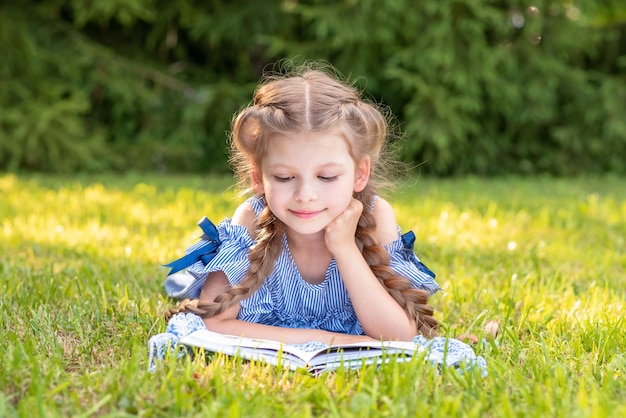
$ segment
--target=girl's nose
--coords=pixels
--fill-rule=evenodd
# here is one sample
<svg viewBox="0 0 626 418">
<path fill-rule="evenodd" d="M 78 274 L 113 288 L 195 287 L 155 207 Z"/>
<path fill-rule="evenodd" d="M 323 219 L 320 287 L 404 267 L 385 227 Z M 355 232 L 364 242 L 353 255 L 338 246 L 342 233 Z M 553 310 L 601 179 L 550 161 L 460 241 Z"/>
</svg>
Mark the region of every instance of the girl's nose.
<svg viewBox="0 0 626 418">
<path fill-rule="evenodd" d="M 295 192 L 295 199 L 300 202 L 306 202 L 315 200 L 317 197 L 317 193 L 314 186 L 308 182 L 304 181 L 299 183 Z"/>
</svg>

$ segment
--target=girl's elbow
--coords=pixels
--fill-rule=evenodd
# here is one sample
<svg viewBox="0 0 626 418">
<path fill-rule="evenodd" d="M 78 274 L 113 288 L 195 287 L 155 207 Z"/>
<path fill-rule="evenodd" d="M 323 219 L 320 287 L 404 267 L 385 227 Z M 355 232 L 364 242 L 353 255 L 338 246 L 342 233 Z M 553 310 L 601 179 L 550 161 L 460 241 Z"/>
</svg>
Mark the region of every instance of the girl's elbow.
<svg viewBox="0 0 626 418">
<path fill-rule="evenodd" d="M 415 321 L 408 320 L 399 324 L 393 329 L 393 340 L 402 341 L 410 341 L 414 338 L 417 333 L 417 330 Z"/>
<path fill-rule="evenodd" d="M 236 326 L 236 320 L 238 316 L 240 309 L 240 304 L 235 304 L 224 311 L 216 315 L 203 318 L 203 321 L 207 329 L 210 331 L 229 334 L 233 332 L 233 327 Z"/>
<path fill-rule="evenodd" d="M 214 318 L 203 318 L 203 321 L 208 331 L 219 332 L 220 326 L 219 327 L 221 321 L 220 321 L 213 317 Z"/>
<path fill-rule="evenodd" d="M 417 332 L 414 326 L 408 326 L 406 327 L 386 328 L 377 332 L 367 333 L 367 335 L 375 339 L 385 341 L 412 341 L 417 334 Z"/>
<path fill-rule="evenodd" d="M 413 329 L 409 329 L 411 330 L 404 330 L 401 332 L 397 332 L 392 340 L 401 341 L 412 341 L 415 336 L 417 333 L 417 331 Z"/>
</svg>

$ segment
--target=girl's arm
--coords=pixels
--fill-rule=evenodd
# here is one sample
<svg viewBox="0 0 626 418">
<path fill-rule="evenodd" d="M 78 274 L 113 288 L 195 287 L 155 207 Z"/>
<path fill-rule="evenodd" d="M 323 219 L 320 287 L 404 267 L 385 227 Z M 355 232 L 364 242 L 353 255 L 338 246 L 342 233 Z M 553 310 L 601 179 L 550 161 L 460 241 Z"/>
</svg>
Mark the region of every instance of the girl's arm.
<svg viewBox="0 0 626 418">
<path fill-rule="evenodd" d="M 333 255 L 345 286 L 348 292 L 358 318 L 366 334 L 375 339 L 410 341 L 416 333 L 416 325 L 414 320 L 410 319 L 404 311 L 376 278 L 367 264 L 355 242 L 355 236 L 356 226 L 363 209 L 362 204 L 354 198 L 346 211 L 327 226 L 325 235 L 326 245 Z M 397 239 L 397 228 L 395 214 L 389 203 L 378 198 L 373 212 L 377 223 L 376 234 L 379 243 L 385 244 Z"/>
<path fill-rule="evenodd" d="M 236 319 L 241 306 L 237 303 L 222 313 L 213 317 L 204 319 L 205 326 L 211 331 L 232 335 L 266 339 L 278 341 L 288 344 L 298 344 L 310 341 L 320 341 L 329 345 L 336 344 L 344 344 L 374 340 L 370 337 L 345 334 L 313 329 L 307 329 L 285 328 L 243 321 Z M 215 297 L 231 287 L 224 272 L 218 271 L 209 274 L 203 287 L 200 297 L 200 302 L 214 301 Z"/>
</svg>

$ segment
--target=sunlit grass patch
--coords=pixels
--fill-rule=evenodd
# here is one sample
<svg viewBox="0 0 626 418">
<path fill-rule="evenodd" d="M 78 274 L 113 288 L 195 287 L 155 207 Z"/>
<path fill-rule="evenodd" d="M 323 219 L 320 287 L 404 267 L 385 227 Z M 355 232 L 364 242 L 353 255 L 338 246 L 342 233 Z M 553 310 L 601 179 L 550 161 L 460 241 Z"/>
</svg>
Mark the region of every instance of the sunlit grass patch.
<svg viewBox="0 0 626 418">
<path fill-rule="evenodd" d="M 0 175 L 0 383 L 0 416 L 146 415 L 151 416 L 414 416 L 428 412 L 432 416 L 618 416 L 626 414 L 626 323 L 626 181 L 620 178 L 560 179 L 473 179 L 405 181 L 389 196 L 402 229 L 416 231 L 416 250 L 422 261 L 435 271 L 443 291 L 432 298 L 445 336 L 480 332 L 488 320 L 498 320 L 502 328 L 497 340 L 479 343 L 474 349 L 488 360 L 489 375 L 484 378 L 468 373 L 442 372 L 420 361 L 329 373 L 317 377 L 217 355 L 166 361 L 153 375 L 147 372 L 147 338 L 165 329 L 161 313 L 174 302 L 166 298 L 161 285 L 166 270 L 160 265 L 177 257 L 201 235 L 195 223 L 205 215 L 216 221 L 230 215 L 239 202 L 231 178 L 143 176 L 77 177 Z"/>
</svg>

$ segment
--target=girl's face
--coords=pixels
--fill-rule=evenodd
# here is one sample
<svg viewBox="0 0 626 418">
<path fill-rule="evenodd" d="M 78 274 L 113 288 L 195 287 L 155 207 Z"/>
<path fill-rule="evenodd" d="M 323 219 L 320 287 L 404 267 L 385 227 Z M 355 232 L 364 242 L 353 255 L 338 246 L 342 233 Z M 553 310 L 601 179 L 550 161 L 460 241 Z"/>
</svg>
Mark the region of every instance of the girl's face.
<svg viewBox="0 0 626 418">
<path fill-rule="evenodd" d="M 255 189 L 258 194 L 265 194 L 266 201 L 275 216 L 283 222 L 291 232 L 306 235 L 323 232 L 325 227 L 348 207 L 354 192 L 362 191 L 369 179 L 369 156 L 356 163 L 349 152 L 346 141 L 338 129 L 324 133 L 285 135 L 276 135 L 271 138 L 261 164 L 253 174 Z"/>
</svg>

